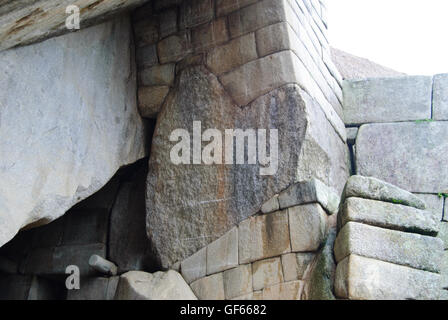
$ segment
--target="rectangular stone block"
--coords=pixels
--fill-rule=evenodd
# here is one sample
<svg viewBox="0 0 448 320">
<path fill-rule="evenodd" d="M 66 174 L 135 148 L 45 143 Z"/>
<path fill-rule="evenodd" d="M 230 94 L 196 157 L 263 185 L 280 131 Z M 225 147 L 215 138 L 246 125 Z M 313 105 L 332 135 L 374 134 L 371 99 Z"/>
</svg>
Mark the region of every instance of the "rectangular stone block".
<svg viewBox="0 0 448 320">
<path fill-rule="evenodd" d="M 232 12 L 249 5 L 254 3 L 258 1 L 259 0 L 216 0 L 216 9 L 217 15 L 218 17 L 226 15 Z"/>
<path fill-rule="evenodd" d="M 242 222 L 238 227 L 239 255 L 239 263 L 242 264 L 277 256 L 291 252 L 289 230 L 287 210 L 250 218 Z"/>
<path fill-rule="evenodd" d="M 310 269 L 310 267 L 316 254 L 314 253 L 297 253 L 296 256 L 297 258 L 298 276 L 299 279 L 306 279 L 307 274 Z"/>
<path fill-rule="evenodd" d="M 231 40 L 229 43 L 213 49 L 207 54 L 206 63 L 208 68 L 216 75 L 220 75 L 253 60 L 257 59 L 257 53 L 255 39 L 255 35 L 251 33 L 244 36 Z"/>
<path fill-rule="evenodd" d="M 443 217 L 443 213 L 444 201 L 443 197 L 439 197 L 438 195 L 430 194 L 415 194 L 415 195 L 426 203 L 427 210 L 429 210 L 433 212 L 439 219 L 440 221 L 440 217 Z"/>
<path fill-rule="evenodd" d="M 146 87 L 138 87 L 138 105 L 139 111 L 141 116 L 145 118 L 156 118 L 165 99 L 169 92 L 170 88 L 167 86 L 150 86 Z"/>
<path fill-rule="evenodd" d="M 134 23 L 133 25 L 135 37 L 135 42 L 137 47 L 143 47 L 149 45 L 154 44 L 158 41 L 159 37 L 159 29 L 158 20 L 154 17 L 148 18 Z"/>
<path fill-rule="evenodd" d="M 336 238 L 334 250 L 336 260 L 339 262 L 351 254 L 354 254 L 414 268 L 437 273 L 440 269 L 441 256 L 443 251 L 443 243 L 441 239 L 432 237 L 392 230 L 389 230 L 353 222 L 348 222 L 341 230 Z"/>
<path fill-rule="evenodd" d="M 181 262 L 181 273 L 186 282 L 189 284 L 198 279 L 206 276 L 207 272 L 206 273 L 207 259 L 206 261 L 207 253 L 207 248 L 203 248 L 188 258 Z"/>
<path fill-rule="evenodd" d="M 140 69 L 138 73 L 139 79 L 139 85 L 144 86 L 170 86 L 173 84 L 175 73 L 175 64 L 166 64 L 162 65 L 158 65 L 148 68 Z"/>
<path fill-rule="evenodd" d="M 433 273 L 414 269 L 407 267 L 355 255 L 350 255 L 337 265 L 335 284 L 335 292 L 338 298 L 357 300 L 430 300 L 437 299 L 440 289 L 439 285 L 440 275 Z"/>
<path fill-rule="evenodd" d="M 79 290 L 68 290 L 67 295 L 67 300 L 113 300 L 115 295 L 116 290 L 118 285 L 119 277 L 115 276 L 116 277 L 104 278 L 87 278 L 81 279 L 81 285 Z"/>
<path fill-rule="evenodd" d="M 225 298 L 224 290 L 223 273 L 220 273 L 202 278 L 193 282 L 190 286 L 196 296 L 200 300 L 224 300 Z"/>
<path fill-rule="evenodd" d="M 238 265 L 238 229 L 235 227 L 220 238 L 207 246 L 206 250 L 207 252 L 207 275 L 230 269 Z"/>
<path fill-rule="evenodd" d="M 167 8 L 175 6 L 180 4 L 183 0 L 155 0 L 151 3 L 153 3 L 154 8 L 156 11 L 160 11 Z"/>
<path fill-rule="evenodd" d="M 330 214 L 337 213 L 340 201 L 340 197 L 335 193 L 337 192 L 317 179 L 311 179 L 313 180 L 296 183 L 281 193 L 280 192 L 279 199 L 280 208 L 284 209 L 287 208 L 299 205 L 313 203 L 318 203 Z"/>
<path fill-rule="evenodd" d="M 339 216 L 340 222 L 339 226 L 343 227 L 347 222 L 352 221 L 388 229 L 417 233 L 427 235 L 436 236 L 439 230 L 439 224 L 440 218 L 430 211 L 426 211 L 407 206 L 372 200 L 351 197 L 347 199 L 343 205 Z"/>
<path fill-rule="evenodd" d="M 325 239 L 327 228 L 327 221 L 326 223 L 327 216 L 325 212 L 319 204 L 309 204 L 307 205 L 297 206 L 288 209 L 290 227 L 291 249 L 294 252 L 312 252 L 318 250 Z"/>
<path fill-rule="evenodd" d="M 156 44 L 152 44 L 142 47 L 136 49 L 136 62 L 138 67 L 150 67 L 155 65 L 158 64 L 157 49 Z"/>
<path fill-rule="evenodd" d="M 261 208 L 261 212 L 265 214 L 271 213 L 280 210 L 279 202 L 278 199 L 278 195 L 276 195 L 264 203 Z"/>
<path fill-rule="evenodd" d="M 252 265 L 253 283 L 253 288 L 255 291 L 283 282 L 284 280 L 281 261 L 279 257 L 275 258 L 254 262 Z"/>
<path fill-rule="evenodd" d="M 299 280 L 299 269 L 297 256 L 294 252 L 289 254 L 283 255 L 281 257 L 281 261 L 284 279 L 284 281 L 288 282 L 289 281 Z"/>
<path fill-rule="evenodd" d="M 65 225 L 62 244 L 67 245 L 82 245 L 96 243 L 106 243 L 107 239 L 109 224 L 109 212 L 104 209 L 86 209 L 82 210 L 72 210 L 64 217 L 65 221 Z"/>
<path fill-rule="evenodd" d="M 304 285 L 304 281 L 293 281 L 289 282 L 281 283 L 265 288 L 262 293 L 263 300 L 301 300 L 301 297 Z"/>
<path fill-rule="evenodd" d="M 437 194 L 448 189 L 448 151 L 448 139 L 440 138 L 448 136 L 448 122 L 433 122 L 411 123 L 372 124 L 363 125 L 359 131 L 356 143 L 356 162 L 357 174 L 379 178 L 409 191 L 417 193 L 430 193 Z"/>
<path fill-rule="evenodd" d="M 261 28 L 268 25 L 283 21 L 286 21 L 285 6 L 287 6 L 285 0 L 263 0 L 255 3 L 229 15 L 229 29 L 231 38 L 234 38 Z"/>
<path fill-rule="evenodd" d="M 177 23 L 177 19 L 178 11 L 176 7 L 164 11 L 159 14 L 159 24 L 160 38 L 164 38 L 177 32 L 178 28 Z"/>
<path fill-rule="evenodd" d="M 190 28 L 201 24 L 210 21 L 213 17 L 213 0 L 183 0 L 182 5 L 181 3 L 180 24 L 181 28 Z"/>
<path fill-rule="evenodd" d="M 448 74 L 440 74 L 434 76 L 433 95 L 433 118 L 436 120 L 448 120 Z"/>
<path fill-rule="evenodd" d="M 344 105 L 344 120 L 346 124 L 353 125 L 357 125 L 366 123 L 385 122 L 397 122 L 413 120 L 431 119 L 432 89 L 432 77 L 422 76 L 405 76 L 407 77 L 389 78 L 373 78 L 365 80 L 352 80 L 343 82 Z"/>
<path fill-rule="evenodd" d="M 230 299 L 247 294 L 251 293 L 253 291 L 252 278 L 252 268 L 250 263 L 245 265 L 241 265 L 233 269 L 228 270 L 223 273 L 224 285 L 225 299 Z"/>
<path fill-rule="evenodd" d="M 227 41 L 229 37 L 225 18 L 219 18 L 208 23 L 197 27 L 192 30 L 192 44 L 195 52 L 201 51 L 212 47 L 217 46 Z"/>
<path fill-rule="evenodd" d="M 157 47 L 157 51 L 160 63 L 163 64 L 174 62 L 181 60 L 191 52 L 191 45 L 188 34 L 185 32 L 173 35 L 172 35 L 158 42 Z"/>
</svg>

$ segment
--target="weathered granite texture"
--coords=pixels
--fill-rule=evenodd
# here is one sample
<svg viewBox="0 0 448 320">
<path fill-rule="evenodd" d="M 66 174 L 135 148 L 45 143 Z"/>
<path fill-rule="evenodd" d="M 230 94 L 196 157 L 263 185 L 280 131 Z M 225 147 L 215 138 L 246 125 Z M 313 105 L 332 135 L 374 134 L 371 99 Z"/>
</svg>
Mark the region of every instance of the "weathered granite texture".
<svg viewBox="0 0 448 320">
<path fill-rule="evenodd" d="M 145 156 L 145 144 L 144 127 L 136 106 L 136 83 L 133 63 L 131 27 L 127 16 L 75 33 L 48 40 L 34 45 L 0 52 L 0 65 L 3 75 L 0 81 L 0 178 L 0 246 L 7 242 L 22 228 L 30 224 L 39 225 L 47 223 L 61 216 L 72 206 L 100 189 L 115 173 L 121 166 L 129 164 Z"/>
</svg>

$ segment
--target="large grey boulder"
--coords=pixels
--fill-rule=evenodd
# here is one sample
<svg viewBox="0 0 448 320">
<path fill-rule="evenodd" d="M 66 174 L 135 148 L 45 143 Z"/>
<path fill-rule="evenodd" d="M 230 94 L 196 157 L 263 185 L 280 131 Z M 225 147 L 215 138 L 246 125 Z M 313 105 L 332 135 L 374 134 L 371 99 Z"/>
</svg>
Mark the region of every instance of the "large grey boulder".
<svg viewBox="0 0 448 320">
<path fill-rule="evenodd" d="M 0 51 L 20 45 L 27 44 L 72 31 L 66 28 L 65 22 L 69 14 L 66 14 L 66 8 L 70 5 L 77 5 L 80 12 L 80 27 L 83 28 L 101 22 L 122 11 L 132 9 L 148 0 L 110 0 L 106 1 L 88 0 L 80 0 L 76 1 L 68 0 L 54 0 L 36 1 L 24 0 L 20 1 L 16 0 L 5 0 L 0 2 Z"/>
<path fill-rule="evenodd" d="M 157 272 L 153 274 L 137 271 L 131 271 L 123 274 L 120 278 L 115 296 L 115 300 L 197 300 L 196 296 L 180 274 L 172 270 L 165 272 Z"/>
<path fill-rule="evenodd" d="M 296 182 L 309 180 L 314 177 L 340 192 L 348 174 L 346 145 L 339 137 L 317 104 L 296 85 L 285 86 L 259 98 L 245 108 L 236 107 L 215 76 L 201 67 L 190 67 L 181 72 L 175 88 L 168 96 L 160 113 L 153 141 L 147 185 L 147 230 L 155 249 L 155 254 L 165 268 L 182 260 L 218 238 L 238 223 L 259 211 L 264 202 Z M 174 129 L 186 129 L 192 137 L 193 121 L 201 121 L 202 133 L 207 129 L 218 129 L 224 137 L 224 129 L 278 129 L 278 170 L 272 175 L 260 175 L 260 164 L 229 165 L 223 164 L 203 165 L 174 165 L 170 159 L 171 148 L 176 144 L 168 140 Z"/>
<path fill-rule="evenodd" d="M 357 125 L 366 123 L 383 122 L 399 122 L 409 120 L 431 119 L 432 97 L 432 77 L 420 76 L 405 76 L 407 77 L 387 78 L 374 78 L 359 80 L 343 81 L 344 110 L 344 123 L 351 125 Z"/>
<path fill-rule="evenodd" d="M 75 33 L 48 40 L 38 44 L 0 52 L 0 67 L 3 75 L 0 80 L 0 200 L 0 246 L 7 242 L 22 228 L 30 224 L 38 225 L 47 223 L 63 215 L 70 207 L 99 190 L 114 174 L 120 167 L 134 162 L 145 156 L 145 144 L 144 125 L 137 111 L 135 70 L 133 64 L 131 28 L 128 17 L 124 17 Z"/>
<path fill-rule="evenodd" d="M 341 230 L 336 238 L 334 250 L 335 256 L 338 263 L 351 254 L 354 254 L 419 269 L 436 273 L 440 271 L 440 264 L 443 252 L 443 241 L 439 238 L 386 229 L 371 226 L 354 222 L 348 222 Z"/>
<path fill-rule="evenodd" d="M 443 137 L 448 137 L 448 122 L 414 122 L 387 124 L 371 124 L 361 126 L 356 142 L 356 170 L 359 175 L 375 177 L 413 192 L 437 194 L 448 190 L 448 151 L 448 140 Z"/>
<path fill-rule="evenodd" d="M 439 284 L 440 275 L 433 273 L 414 269 L 407 267 L 355 255 L 350 255 L 338 264 L 336 271 L 335 290 L 337 297 L 345 299 L 358 300 L 431 300 L 438 299 L 440 291 Z"/>
</svg>

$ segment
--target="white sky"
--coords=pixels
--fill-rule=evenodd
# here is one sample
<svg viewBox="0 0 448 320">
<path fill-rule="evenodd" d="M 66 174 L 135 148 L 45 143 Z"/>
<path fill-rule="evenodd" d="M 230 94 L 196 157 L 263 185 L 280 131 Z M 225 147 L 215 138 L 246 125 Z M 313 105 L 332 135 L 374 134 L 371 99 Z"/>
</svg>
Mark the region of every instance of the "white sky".
<svg viewBox="0 0 448 320">
<path fill-rule="evenodd" d="M 370 60 L 401 72 L 415 75 L 419 74 L 426 75 L 441 73 L 448 73 L 448 0 L 325 0 L 328 12 L 330 43 L 333 47 Z"/>
</svg>

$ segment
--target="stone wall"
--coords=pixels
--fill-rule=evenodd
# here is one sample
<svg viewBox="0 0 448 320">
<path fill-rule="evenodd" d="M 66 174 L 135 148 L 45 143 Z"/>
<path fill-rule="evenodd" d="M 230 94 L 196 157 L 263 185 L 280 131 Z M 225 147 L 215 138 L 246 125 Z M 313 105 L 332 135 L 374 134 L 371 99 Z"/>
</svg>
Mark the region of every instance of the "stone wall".
<svg viewBox="0 0 448 320">
<path fill-rule="evenodd" d="M 345 130 L 342 120 L 340 77 L 330 58 L 324 6 L 320 1 L 267 0 L 259 1 L 213 0 L 185 1 L 153 1 L 135 12 L 133 21 L 137 48 L 138 82 L 138 102 L 141 114 L 145 117 L 158 119 L 150 160 L 147 193 L 147 227 L 155 252 L 163 267 L 167 268 L 189 256 L 226 233 L 236 225 L 259 211 L 263 203 L 296 182 L 317 178 L 340 191 L 347 177 L 347 147 L 345 141 Z M 172 131 L 181 127 L 191 132 L 193 121 L 200 121 L 203 129 L 214 128 L 223 132 L 227 129 L 279 129 L 279 167 L 276 174 L 262 178 L 259 174 L 260 165 L 231 166 L 223 164 L 201 165 L 175 165 L 169 160 L 170 148 L 175 144 L 168 139 Z"/>
<path fill-rule="evenodd" d="M 306 285 L 310 280 L 320 250 L 326 241 L 331 223 L 331 215 L 337 211 L 339 199 L 335 192 L 317 180 L 296 184 L 274 197 L 264 204 L 262 212 L 245 220 L 218 239 L 180 263 L 179 267 L 182 275 L 199 299 L 210 300 L 299 300 L 305 297 L 303 293 Z"/>
<path fill-rule="evenodd" d="M 437 75 L 433 77 L 411 76 L 392 78 L 376 78 L 344 82 L 343 88 L 344 96 L 344 118 L 348 128 L 348 141 L 351 149 L 353 173 L 378 178 L 410 191 L 422 198 L 435 213 L 440 223 L 439 237 L 444 239 L 446 245 L 448 224 L 446 204 L 446 197 L 448 193 L 448 144 L 445 138 L 448 133 L 447 111 L 448 107 L 448 75 Z M 447 280 L 448 271 L 447 267 L 448 257 L 445 250 L 442 269 L 442 287 L 448 287 Z"/>
</svg>

